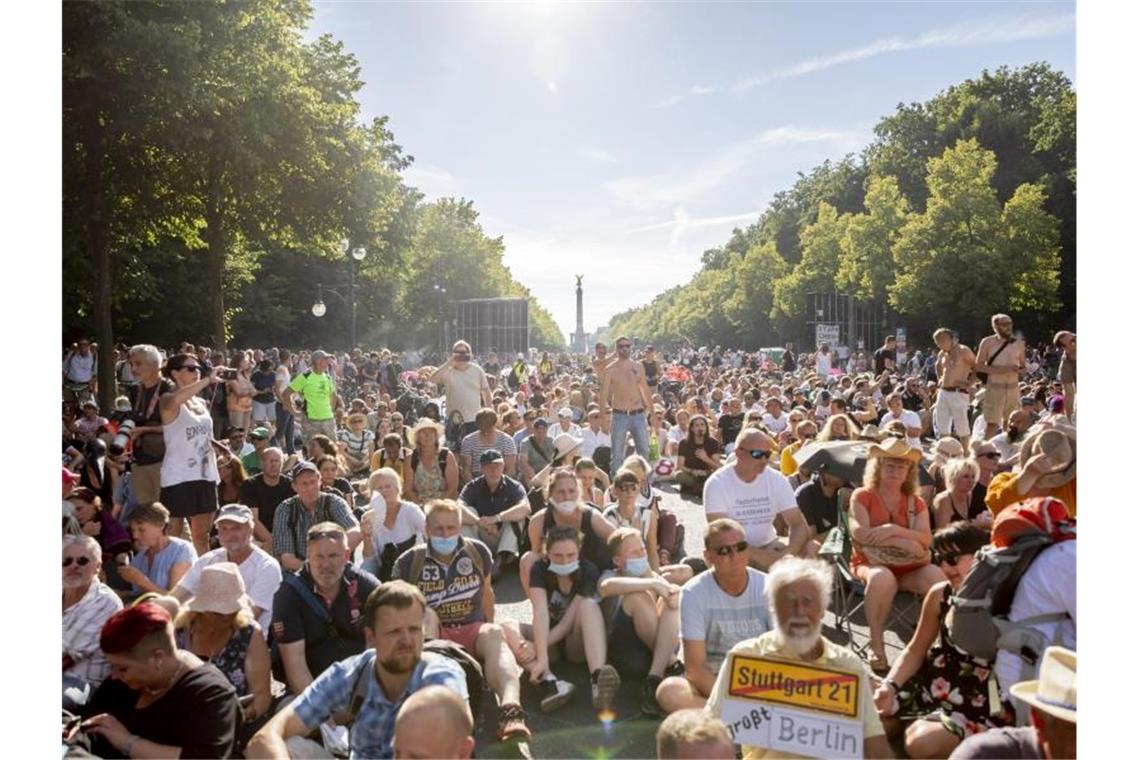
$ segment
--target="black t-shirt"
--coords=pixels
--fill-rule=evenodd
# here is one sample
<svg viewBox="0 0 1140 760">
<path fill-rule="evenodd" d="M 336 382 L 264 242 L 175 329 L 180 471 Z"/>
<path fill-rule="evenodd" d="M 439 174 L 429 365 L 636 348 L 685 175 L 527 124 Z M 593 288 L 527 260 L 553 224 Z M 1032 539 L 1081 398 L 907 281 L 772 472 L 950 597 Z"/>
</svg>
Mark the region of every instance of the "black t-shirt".
<svg viewBox="0 0 1140 760">
<path fill-rule="evenodd" d="M 181 758 L 224 758 L 233 756 L 237 729 L 242 723 L 239 705 L 235 688 L 213 664 L 204 664 L 185 673 L 176 681 L 173 687 L 152 704 L 140 710 L 135 706 L 140 695 L 122 682 L 112 678 L 104 680 L 84 710 L 85 717 L 108 713 L 115 717 L 132 733 L 145 740 L 181 748 Z M 106 758 L 124 757 L 108 741 L 96 737 L 91 750 L 95 756 Z"/>
<path fill-rule="evenodd" d="M 643 360 L 642 363 L 646 376 L 646 382 L 649 387 L 654 387 L 658 384 L 659 370 L 659 366 L 657 361 L 649 361 Z"/>
<path fill-rule="evenodd" d="M 887 361 L 890 360 L 893 368 L 897 360 L 897 352 L 892 348 L 881 347 L 873 353 L 873 359 L 874 373 L 876 377 L 886 370 L 891 368 L 887 366 Z"/>
<path fill-rule="evenodd" d="M 252 509 L 257 510 L 258 519 L 268 531 L 272 532 L 274 514 L 278 506 L 284 501 L 295 495 L 290 478 L 282 475 L 275 486 L 266 485 L 263 473 L 247 479 L 241 484 L 240 491 L 241 502 Z"/>
<path fill-rule="evenodd" d="M 919 412 L 923 411 L 923 398 L 918 394 L 913 394 L 908 391 L 903 391 L 901 397 L 903 408 L 910 411 Z"/>
<path fill-rule="evenodd" d="M 806 521 L 817 534 L 825 534 L 837 525 L 837 511 L 836 496 L 828 497 L 824 494 L 818 475 L 796 489 L 795 496 L 797 504 Z"/>
<path fill-rule="evenodd" d="M 256 392 L 253 396 L 253 400 L 259 403 L 267 404 L 273 402 L 275 398 L 273 391 L 276 379 L 276 375 L 274 371 L 262 372 L 258 370 L 253 372 L 250 379 L 253 386 Z"/>
<path fill-rule="evenodd" d="M 685 467 L 692 469 L 707 470 L 711 467 L 703 461 L 697 458 L 695 452 L 698 447 L 694 445 L 687 437 L 679 442 L 678 455 L 685 458 Z M 710 456 L 721 453 L 723 449 L 719 442 L 715 439 L 707 436 L 704 441 L 700 446 Z"/>
<path fill-rule="evenodd" d="M 782 369 L 786 372 L 794 372 L 796 368 L 796 358 L 794 352 L 792 351 L 785 350 L 782 359 Z"/>
<path fill-rule="evenodd" d="M 717 423 L 718 428 L 721 433 L 722 440 L 727 443 L 734 442 L 743 427 L 745 416 L 743 412 L 738 415 L 722 414 Z"/>
<path fill-rule="evenodd" d="M 363 608 L 370 593 L 379 585 L 379 581 L 368 572 L 346 565 L 339 592 L 330 610 L 323 598 L 314 589 L 314 584 L 307 565 L 295 574 L 327 611 L 326 615 L 318 616 L 317 611 L 287 582 L 283 581 L 273 599 L 273 631 L 278 643 L 305 642 L 306 662 L 314 678 L 334 663 L 365 651 Z M 330 615 L 333 625 L 327 624 Z"/>
<path fill-rule="evenodd" d="M 478 514 L 483 517 L 492 517 L 515 505 L 526 498 L 526 493 L 521 483 L 507 476 L 503 475 L 498 488 L 492 494 L 483 475 L 468 482 L 461 491 L 460 498 L 464 503 L 475 509 Z"/>
<path fill-rule="evenodd" d="M 580 559 L 578 570 L 571 574 L 572 585 L 569 594 L 563 594 L 559 588 L 557 575 L 549 571 L 550 559 L 545 557 L 538 560 L 530 569 L 530 587 L 535 588 L 543 588 L 547 591 L 550 627 L 557 625 L 577 594 L 587 598 L 595 596 L 600 572 L 593 563 L 586 559 Z"/>
<path fill-rule="evenodd" d="M 174 390 L 174 383 L 162 377 L 155 386 L 148 388 L 140 384 L 134 410 L 137 417 L 142 419 L 138 423 L 138 427 L 163 427 L 159 407 L 159 397 Z M 165 452 L 163 433 L 159 432 L 145 434 L 136 439 L 132 451 L 133 462 L 138 465 L 149 465 L 162 462 Z"/>
<path fill-rule="evenodd" d="M 987 486 L 977 482 L 972 490 L 967 519 L 972 520 L 988 510 L 985 502 L 985 498 L 987 491 Z"/>
<path fill-rule="evenodd" d="M 336 477 L 333 482 L 331 487 L 326 487 L 322 485 L 322 491 L 338 496 L 344 499 L 351 509 L 355 504 L 355 492 L 350 481 L 342 477 Z"/>
</svg>

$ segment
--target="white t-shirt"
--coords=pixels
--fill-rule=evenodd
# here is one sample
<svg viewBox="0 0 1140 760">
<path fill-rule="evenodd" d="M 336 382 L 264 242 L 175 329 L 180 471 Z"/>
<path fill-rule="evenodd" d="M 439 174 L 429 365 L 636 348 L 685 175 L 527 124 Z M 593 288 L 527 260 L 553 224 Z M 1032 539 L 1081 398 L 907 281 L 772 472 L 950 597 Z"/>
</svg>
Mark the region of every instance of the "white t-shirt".
<svg viewBox="0 0 1140 760">
<path fill-rule="evenodd" d="M 826 377 L 830 375 L 830 371 L 832 366 L 831 355 L 820 353 L 816 357 L 816 373 L 826 379 Z"/>
<path fill-rule="evenodd" d="M 738 642 L 758 637 L 773 627 L 765 594 L 766 575 L 760 571 L 750 567 L 748 571 L 748 585 L 740 596 L 730 596 L 718 585 L 711 570 L 700 573 L 685 584 L 681 590 L 680 613 L 681 640 L 705 641 L 707 666 L 714 672 L 718 672 L 726 654 Z"/>
<path fill-rule="evenodd" d="M 246 588 L 246 593 L 254 605 L 262 610 L 257 621 L 261 627 L 263 636 L 267 636 L 272 622 L 273 598 L 282 580 L 282 572 L 278 561 L 268 553 L 255 545 L 251 554 L 238 567 Z M 196 593 L 203 568 L 209 565 L 228 561 L 224 547 L 207 552 L 194 562 L 177 585 L 192 595 Z"/>
<path fill-rule="evenodd" d="M 783 413 L 778 417 L 773 417 L 770 413 L 765 413 L 762 418 L 762 422 L 769 431 L 777 435 L 787 429 L 788 425 L 788 415 Z"/>
<path fill-rule="evenodd" d="M 921 428 L 922 424 L 921 419 L 916 412 L 909 410 L 903 409 L 898 417 L 895 417 L 892 412 L 888 411 L 883 417 L 880 422 L 880 427 L 884 427 L 895 420 L 901 421 L 908 428 Z M 918 437 L 912 437 L 908 435 L 907 442 L 910 447 L 920 449 L 922 448 L 921 442 Z"/>
<path fill-rule="evenodd" d="M 703 502 L 706 514 L 715 513 L 725 513 L 744 527 L 747 542 L 753 546 L 766 546 L 778 537 L 772 522 L 778 513 L 798 508 L 794 493 L 786 479 L 770 464 L 750 483 L 743 482 L 737 474 L 735 466 L 725 466 L 714 472 L 706 481 L 703 493 Z"/>
<path fill-rule="evenodd" d="M 582 446 L 580 453 L 582 457 L 591 458 L 598 447 L 602 446 L 611 447 L 611 438 L 609 434 L 601 430 L 595 433 L 588 427 L 581 428 Z"/>
<path fill-rule="evenodd" d="M 1063 621 L 1036 624 L 1032 627 L 1042 632 L 1051 643 L 1059 631 L 1059 645 L 1073 650 L 1077 648 L 1075 619 L 1077 613 L 1076 540 L 1068 540 L 1047 548 L 1038 555 L 1019 582 L 1010 607 L 1009 620 L 1013 622 L 1035 616 L 1065 611 L 1069 617 Z M 997 676 L 1003 698 L 1008 698 L 1009 686 L 1020 681 L 1022 660 L 1011 652 L 998 651 L 994 671 Z M 1028 678 L 1038 678 L 1036 672 Z"/>
<path fill-rule="evenodd" d="M 423 540 L 426 520 L 423 510 L 413 502 L 401 501 L 393 529 L 389 530 L 383 524 L 387 505 L 379 493 L 373 495 L 371 502 L 372 513 L 372 537 L 373 545 L 377 558 L 381 555 L 386 544 L 400 544 L 415 536 L 418 542 Z"/>
<path fill-rule="evenodd" d="M 448 414 L 455 409 L 460 411 L 466 424 L 474 422 L 476 414 L 483 407 L 481 390 L 489 387 L 484 370 L 472 362 L 464 371 L 448 366 L 443 377 L 443 384 L 446 390 L 446 407 Z"/>
</svg>

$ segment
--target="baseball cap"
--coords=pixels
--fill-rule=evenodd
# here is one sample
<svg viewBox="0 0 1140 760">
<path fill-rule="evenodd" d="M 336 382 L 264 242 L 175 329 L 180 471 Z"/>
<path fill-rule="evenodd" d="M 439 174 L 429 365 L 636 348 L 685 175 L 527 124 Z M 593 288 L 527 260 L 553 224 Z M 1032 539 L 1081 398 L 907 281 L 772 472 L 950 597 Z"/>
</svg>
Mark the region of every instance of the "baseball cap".
<svg viewBox="0 0 1140 760">
<path fill-rule="evenodd" d="M 557 414 L 559 418 L 564 418 L 569 419 L 573 417 L 572 411 L 568 407 L 564 407 L 559 410 Z"/>
<path fill-rule="evenodd" d="M 66 467 L 62 467 L 62 483 L 77 483 L 81 478 L 80 474 L 73 472 Z"/>
<path fill-rule="evenodd" d="M 539 417 L 534 420 L 534 426 L 536 427 L 540 426 L 546 428 L 544 427 L 548 427 L 549 423 L 545 417 Z"/>
<path fill-rule="evenodd" d="M 322 350 L 319 349 L 312 352 L 311 356 L 312 360 L 329 359 L 331 356 Z"/>
<path fill-rule="evenodd" d="M 250 433 L 250 438 L 260 440 L 269 438 L 269 432 L 267 428 L 262 427 L 258 427 L 253 429 Z"/>
<path fill-rule="evenodd" d="M 497 462 L 503 462 L 504 458 L 501 452 L 496 449 L 488 449 L 481 454 L 479 460 L 481 465 L 491 464 Z"/>
<path fill-rule="evenodd" d="M 295 480 L 302 472 L 311 472 L 319 474 L 319 470 L 316 463 L 306 460 L 297 463 L 292 471 L 292 476 Z"/>
<path fill-rule="evenodd" d="M 225 520 L 249 524 L 253 521 L 252 509 L 244 505 L 235 503 L 225 505 L 220 508 L 214 521 L 216 523 Z"/>
</svg>

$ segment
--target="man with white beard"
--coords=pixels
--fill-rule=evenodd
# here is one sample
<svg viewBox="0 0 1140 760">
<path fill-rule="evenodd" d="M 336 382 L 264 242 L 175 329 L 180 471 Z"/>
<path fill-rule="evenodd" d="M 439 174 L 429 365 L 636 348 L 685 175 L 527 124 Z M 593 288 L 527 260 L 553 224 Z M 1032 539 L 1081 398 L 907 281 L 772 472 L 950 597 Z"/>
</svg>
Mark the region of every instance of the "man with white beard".
<svg viewBox="0 0 1140 760">
<path fill-rule="evenodd" d="M 863 724 L 863 757 L 884 758 L 892 756 L 885 733 L 871 699 L 870 672 L 864 662 L 848 649 L 835 644 L 821 635 L 822 623 L 833 588 L 833 569 L 823 561 L 788 556 L 774 563 L 768 574 L 765 590 L 775 628 L 754 639 L 743 641 L 734 646 L 724 661 L 706 707 L 710 715 L 720 718 L 731 677 L 729 667 L 735 653 L 772 660 L 809 665 L 856 674 L 860 679 L 859 718 Z M 768 748 L 743 745 L 743 758 L 749 760 L 766 757 L 769 752 Z M 795 757 L 782 753 L 780 757 Z"/>
</svg>

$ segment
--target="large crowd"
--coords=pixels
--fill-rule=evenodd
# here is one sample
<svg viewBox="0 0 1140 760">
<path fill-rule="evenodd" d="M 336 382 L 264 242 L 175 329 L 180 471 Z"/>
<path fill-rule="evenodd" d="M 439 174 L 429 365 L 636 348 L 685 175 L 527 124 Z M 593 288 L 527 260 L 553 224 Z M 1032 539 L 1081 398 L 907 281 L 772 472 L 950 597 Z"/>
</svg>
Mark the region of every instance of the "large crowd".
<svg viewBox="0 0 1140 760">
<path fill-rule="evenodd" d="M 738 655 L 853 674 L 864 757 L 1076 757 L 1076 335 L 1059 331 L 1049 345 L 1028 346 L 1001 313 L 975 351 L 941 328 L 928 351 L 908 351 L 892 334 L 874 351 L 678 347 L 661 353 L 623 336 L 585 356 L 537 352 L 477 356 L 462 339 L 443 358 L 386 349 L 333 354 L 318 350 L 119 347 L 114 408 L 98 408 L 96 349 L 85 339 L 68 348 L 63 359 L 63 702 L 66 751 L 103 757 L 471 757 L 484 715 L 493 720 L 500 743 L 525 742 L 531 735 L 523 702 L 553 713 L 579 698 L 610 715 L 623 680 L 640 683 L 640 713 L 660 720 L 659 757 L 791 757 L 786 751 L 749 744 L 727 711 L 737 695 L 728 664 Z M 700 555 L 687 555 L 684 526 L 665 492 L 678 492 L 706 515 Z M 530 623 L 496 616 L 495 585 L 516 576 L 530 605 Z M 885 633 L 908 615 L 913 635 L 892 662 Z M 584 663 L 588 696 L 554 672 L 557 663 Z M 852 617 L 864 619 L 870 637 L 855 635 Z"/>
</svg>

